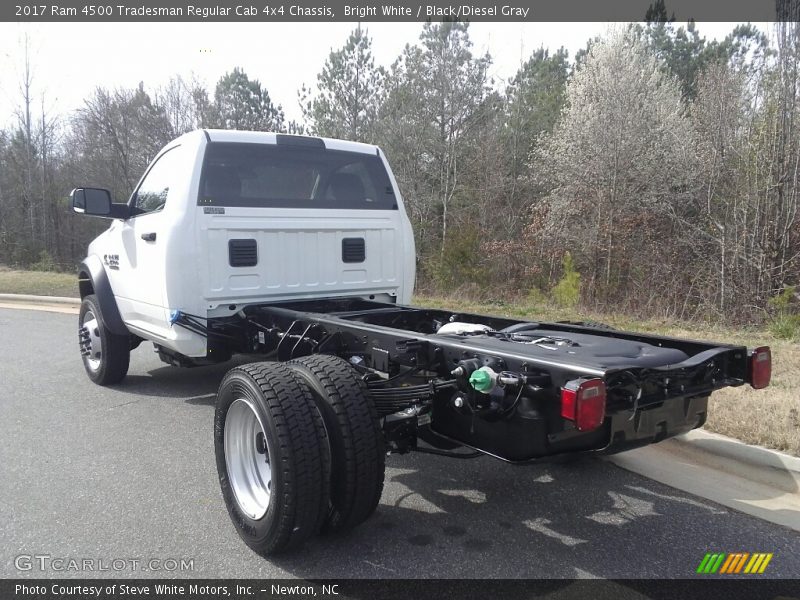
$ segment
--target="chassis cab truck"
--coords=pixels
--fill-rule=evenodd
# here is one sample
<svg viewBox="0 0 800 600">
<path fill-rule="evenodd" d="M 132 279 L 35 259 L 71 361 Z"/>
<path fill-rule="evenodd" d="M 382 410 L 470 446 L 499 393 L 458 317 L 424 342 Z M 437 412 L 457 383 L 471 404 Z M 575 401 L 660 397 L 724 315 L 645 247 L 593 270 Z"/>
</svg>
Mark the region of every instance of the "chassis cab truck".
<svg viewBox="0 0 800 600">
<path fill-rule="evenodd" d="M 92 242 L 78 272 L 82 303 L 79 316 L 79 346 L 87 376 L 99 385 L 120 384 L 128 371 L 130 352 L 143 341 L 151 342 L 162 361 L 177 367 L 199 367 L 229 360 L 235 354 L 252 355 L 254 362 L 233 367 L 222 380 L 217 395 L 213 431 L 220 488 L 229 514 L 241 538 L 258 553 L 269 554 L 295 547 L 320 532 L 342 532 L 369 518 L 382 496 L 385 454 L 415 451 L 463 458 L 487 455 L 503 461 L 524 464 L 571 455 L 618 452 L 659 441 L 704 425 L 710 393 L 725 386 L 767 387 L 771 370 L 770 350 L 644 335 L 581 322 L 544 323 L 410 306 L 415 276 L 414 237 L 397 184 L 384 154 L 375 146 L 338 140 L 257 132 L 201 130 L 180 137 L 157 154 L 126 203 L 114 203 L 107 189 L 78 187 L 71 194 L 74 212 L 111 220 L 109 228 Z"/>
</svg>

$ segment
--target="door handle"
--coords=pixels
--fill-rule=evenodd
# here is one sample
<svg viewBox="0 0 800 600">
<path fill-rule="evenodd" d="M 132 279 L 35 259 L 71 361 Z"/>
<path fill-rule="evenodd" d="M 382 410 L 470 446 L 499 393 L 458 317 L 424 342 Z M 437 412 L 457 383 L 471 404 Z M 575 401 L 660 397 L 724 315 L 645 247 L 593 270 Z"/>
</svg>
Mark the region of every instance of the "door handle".
<svg viewBox="0 0 800 600">
<path fill-rule="evenodd" d="M 148 233 L 144 233 L 140 236 L 142 240 L 149 242 L 155 242 L 156 240 L 156 233 L 154 232 L 150 232 Z"/>
</svg>

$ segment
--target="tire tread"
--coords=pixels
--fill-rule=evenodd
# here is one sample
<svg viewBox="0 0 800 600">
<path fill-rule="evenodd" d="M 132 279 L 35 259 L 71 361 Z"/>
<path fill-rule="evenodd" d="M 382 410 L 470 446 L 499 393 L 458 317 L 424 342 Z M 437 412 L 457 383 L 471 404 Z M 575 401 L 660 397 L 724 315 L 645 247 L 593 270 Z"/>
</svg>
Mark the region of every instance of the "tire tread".
<svg viewBox="0 0 800 600">
<path fill-rule="evenodd" d="M 324 391 L 326 401 L 335 418 L 335 423 L 326 422 L 328 427 L 335 426 L 340 436 L 331 435 L 331 440 L 337 439 L 341 446 L 337 449 L 332 448 L 333 463 L 332 470 L 331 510 L 322 530 L 326 533 L 342 532 L 351 529 L 366 520 L 376 509 L 383 490 L 385 466 L 384 440 L 375 406 L 370 397 L 366 384 L 349 364 L 339 357 L 328 355 L 314 355 L 290 361 L 288 364 L 314 378 Z"/>
<path fill-rule="evenodd" d="M 114 334 L 106 326 L 96 295 L 90 294 L 83 298 L 80 311 L 80 320 L 89 308 L 100 323 L 103 346 L 102 352 L 103 356 L 100 368 L 93 372 L 84 364 L 88 375 L 93 382 L 102 386 L 112 385 L 118 383 L 124 379 L 128 372 L 130 360 L 130 336 Z"/>
<path fill-rule="evenodd" d="M 326 439 L 326 431 L 311 394 L 306 385 L 295 376 L 291 370 L 276 364 L 266 362 L 241 365 L 228 372 L 219 389 L 223 389 L 233 378 L 244 376 L 250 378 L 260 391 L 277 432 L 277 443 L 280 448 L 280 468 L 283 482 L 281 504 L 275 534 L 264 540 L 254 541 L 242 536 L 251 548 L 265 556 L 296 548 L 319 532 L 327 512 L 331 463 Z"/>
</svg>

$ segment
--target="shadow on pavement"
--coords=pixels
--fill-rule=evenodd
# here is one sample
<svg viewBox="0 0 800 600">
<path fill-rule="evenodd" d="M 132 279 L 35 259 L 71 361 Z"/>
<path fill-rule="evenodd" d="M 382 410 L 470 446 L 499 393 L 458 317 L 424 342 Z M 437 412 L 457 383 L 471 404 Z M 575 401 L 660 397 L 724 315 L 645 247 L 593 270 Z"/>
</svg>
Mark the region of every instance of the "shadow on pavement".
<svg viewBox="0 0 800 600">
<path fill-rule="evenodd" d="M 146 375 L 131 373 L 118 385 L 112 387 L 115 391 L 136 395 L 156 397 L 184 399 L 188 404 L 207 405 L 213 405 L 213 398 L 223 378 L 228 371 L 238 365 L 253 362 L 252 358 L 244 357 L 236 357 L 231 360 L 220 364 L 201 367 L 187 368 L 175 367 L 167 365 L 146 370 Z M 208 401 L 209 396 L 213 397 Z"/>
<path fill-rule="evenodd" d="M 352 577 L 595 577 L 692 577 L 706 551 L 769 551 L 781 556 L 781 563 L 772 566 L 771 576 L 796 574 L 800 568 L 798 539 L 789 530 L 779 530 L 783 535 L 765 535 L 758 520 L 634 475 L 605 462 L 591 459 L 570 464 L 515 467 L 486 458 L 456 463 L 445 458 L 411 455 L 388 458 L 387 485 L 376 515 L 347 536 L 318 539 L 297 554 L 273 559 L 275 564 L 296 575 L 325 572 L 340 573 L 346 563 L 352 568 L 353 556 L 361 557 L 362 572 L 353 572 Z M 742 526 L 733 528 L 726 526 L 732 511 Z"/>
</svg>

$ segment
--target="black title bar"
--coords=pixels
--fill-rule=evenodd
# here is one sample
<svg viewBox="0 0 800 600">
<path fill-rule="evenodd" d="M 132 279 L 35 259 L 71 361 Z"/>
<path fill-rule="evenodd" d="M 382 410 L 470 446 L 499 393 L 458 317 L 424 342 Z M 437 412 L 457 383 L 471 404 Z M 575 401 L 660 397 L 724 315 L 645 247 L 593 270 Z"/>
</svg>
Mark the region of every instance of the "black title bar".
<svg viewBox="0 0 800 600">
<path fill-rule="evenodd" d="M 470 1 L 416 0 L 387 0 L 381 3 L 370 0 L 303 0 L 299 1 L 259 0 L 248 2 L 225 0 L 173 0 L 153 5 L 142 0 L 53 0 L 4 0 L 0 5 L 0 21 L 37 22 L 153 22 L 165 21 L 204 22 L 364 21 L 368 22 L 446 20 L 527 22 L 588 21 L 642 21 L 654 0 L 474 0 Z M 666 0 L 667 14 L 682 23 L 688 20 L 737 22 L 750 21 L 800 21 L 800 0 Z"/>
<path fill-rule="evenodd" d="M 710 578 L 700 576 L 687 580 L 574 580 L 562 579 L 540 580 L 381 580 L 179 580 L 61 579 L 57 580 L 31 579 L 0 580 L 0 596 L 5 600 L 85 600 L 93 598 L 100 600 L 134 599 L 165 600 L 272 600 L 283 599 L 304 600 L 313 598 L 317 600 L 483 600 L 500 597 L 504 600 L 565 599 L 580 598 L 626 600 L 682 600 L 720 598 L 727 600 L 780 598 L 797 598 L 800 593 L 799 580 L 781 580 L 753 577 Z"/>
</svg>

